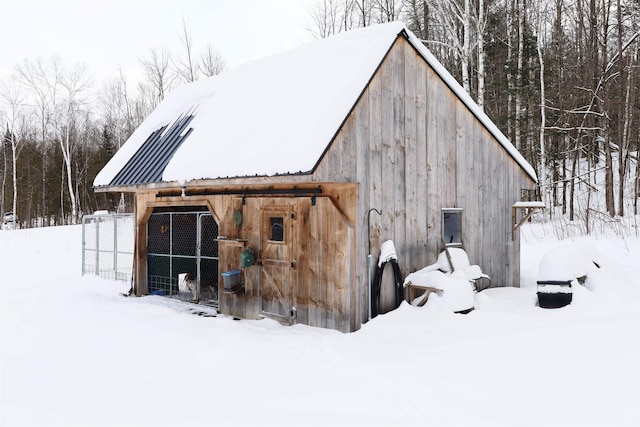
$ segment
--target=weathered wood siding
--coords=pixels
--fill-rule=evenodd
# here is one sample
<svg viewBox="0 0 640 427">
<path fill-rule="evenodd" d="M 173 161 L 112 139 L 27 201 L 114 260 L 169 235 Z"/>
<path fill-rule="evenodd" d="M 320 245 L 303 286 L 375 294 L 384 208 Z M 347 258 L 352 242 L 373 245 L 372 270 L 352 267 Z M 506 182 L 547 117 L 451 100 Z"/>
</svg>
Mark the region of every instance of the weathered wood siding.
<svg viewBox="0 0 640 427">
<path fill-rule="evenodd" d="M 136 249 L 136 295 L 147 295 L 147 281 L 146 226 L 154 207 L 207 206 L 218 223 L 219 234 L 228 238 L 219 241 L 218 273 L 240 269 L 239 260 L 243 249 L 252 248 L 257 263 L 241 270 L 244 288 L 238 293 L 225 293 L 222 275 L 218 279 L 219 308 L 221 313 L 248 319 L 259 319 L 263 314 L 265 289 L 268 279 L 259 263 L 268 231 L 265 219 L 285 213 L 286 233 L 285 243 L 272 243 L 278 258 L 282 258 L 281 268 L 274 269 L 286 276 L 287 290 L 285 295 L 287 310 L 295 309 L 290 322 L 335 329 L 345 332 L 356 330 L 360 326 L 357 289 L 355 275 L 355 227 L 356 184 L 322 184 L 307 188 L 317 189 L 320 185 L 322 193 L 316 196 L 269 196 L 268 191 L 292 187 L 281 182 L 278 186 L 248 186 L 253 190 L 266 190 L 264 195 L 243 196 L 218 194 L 209 196 L 157 197 L 157 191 L 139 192 L 136 197 L 137 228 Z M 243 213 L 242 223 L 238 225 L 232 220 L 235 209 Z M 272 312 L 281 308 L 275 299 L 268 302 L 268 309 Z M 230 189 L 210 187 L 201 191 L 219 192 Z"/>
<path fill-rule="evenodd" d="M 407 41 L 400 37 L 388 54 L 313 175 L 313 180 L 358 182 L 356 246 L 356 270 L 361 322 L 366 321 L 368 299 L 367 272 L 368 242 L 371 238 L 372 253 L 377 257 L 381 243 L 389 238 L 395 242 L 403 275 L 433 263 L 442 249 L 441 222 L 441 208 L 463 208 L 462 239 L 471 261 L 480 265 L 492 278 L 493 286 L 519 286 L 519 240 L 511 241 L 511 205 L 518 200 L 521 188 L 531 188 L 534 183 L 511 156 L 457 97 Z M 371 214 L 371 230 L 367 229 L 367 214 L 371 208 L 381 209 L 382 215 Z"/>
</svg>

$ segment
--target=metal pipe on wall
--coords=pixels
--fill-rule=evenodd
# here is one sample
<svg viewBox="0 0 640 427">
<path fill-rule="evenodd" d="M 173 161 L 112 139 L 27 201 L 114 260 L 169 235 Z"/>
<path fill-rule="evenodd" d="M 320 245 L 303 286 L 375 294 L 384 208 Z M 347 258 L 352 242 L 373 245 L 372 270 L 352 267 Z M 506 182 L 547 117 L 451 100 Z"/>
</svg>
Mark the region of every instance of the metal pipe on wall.
<svg viewBox="0 0 640 427">
<path fill-rule="evenodd" d="M 372 285 L 371 273 L 373 262 L 373 257 L 371 253 L 370 230 L 370 224 L 371 212 L 374 211 L 379 215 L 381 215 L 381 211 L 375 208 L 368 209 L 368 244 L 369 253 L 367 257 L 367 261 L 368 299 L 368 319 L 372 319 L 372 303 L 371 299 Z"/>
</svg>

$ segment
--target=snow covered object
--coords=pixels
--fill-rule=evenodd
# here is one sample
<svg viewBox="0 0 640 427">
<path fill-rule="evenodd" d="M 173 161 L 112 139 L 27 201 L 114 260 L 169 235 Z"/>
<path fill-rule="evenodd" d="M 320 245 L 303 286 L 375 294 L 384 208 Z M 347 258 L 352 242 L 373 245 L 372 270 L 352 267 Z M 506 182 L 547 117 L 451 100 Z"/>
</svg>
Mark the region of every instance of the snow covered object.
<svg viewBox="0 0 640 427">
<path fill-rule="evenodd" d="M 537 281 L 538 288 L 537 286 L 538 305 L 542 308 L 560 308 L 570 304 L 573 296 L 572 281 Z"/>
<path fill-rule="evenodd" d="M 480 279 L 490 280 L 489 276 L 483 273 L 478 265 L 470 265 L 468 256 L 464 249 L 456 247 L 447 248 L 440 253 L 435 263 L 408 275 L 404 282 L 405 288 L 412 287 L 425 288 L 425 293 L 417 298 L 410 301 L 412 305 L 422 305 L 426 304 L 430 307 L 438 307 L 455 312 L 468 312 L 474 308 L 474 295 L 476 291 L 476 282 Z M 436 291 L 428 292 L 432 289 Z M 435 296 L 431 297 L 434 292 Z"/>
<path fill-rule="evenodd" d="M 474 291 L 472 285 L 466 278 L 459 276 L 455 276 L 449 273 L 445 273 L 439 270 L 435 270 L 428 266 L 416 272 L 409 274 L 404 281 L 405 289 L 409 284 L 423 286 L 436 289 L 436 291 L 431 293 L 426 293 L 412 301 L 410 301 L 412 305 L 419 305 L 423 302 L 423 298 L 429 298 L 424 303 L 427 307 L 448 310 L 454 312 L 466 312 L 474 309 Z"/>
<path fill-rule="evenodd" d="M 540 261 L 538 274 L 537 291 L 539 306 L 543 308 L 560 308 L 570 304 L 573 300 L 573 287 L 584 285 L 589 275 L 600 268 L 597 251 L 589 245 L 573 243 L 569 245 L 550 249 Z"/>
<path fill-rule="evenodd" d="M 380 254 L 375 276 L 372 286 L 371 299 L 372 317 L 399 307 L 404 298 L 402 275 L 398 263 L 398 256 L 393 241 L 387 239 L 381 246 Z M 383 275 L 387 265 L 390 266 L 393 272 L 393 297 L 387 298 L 387 301 L 383 301 Z M 386 293 L 391 295 L 391 292 Z"/>
</svg>

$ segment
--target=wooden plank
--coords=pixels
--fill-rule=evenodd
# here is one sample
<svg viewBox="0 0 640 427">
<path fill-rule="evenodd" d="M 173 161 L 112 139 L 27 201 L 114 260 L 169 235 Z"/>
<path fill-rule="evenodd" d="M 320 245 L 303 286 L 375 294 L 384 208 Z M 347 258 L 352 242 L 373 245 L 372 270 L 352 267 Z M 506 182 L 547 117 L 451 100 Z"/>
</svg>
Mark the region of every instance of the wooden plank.
<svg viewBox="0 0 640 427">
<path fill-rule="evenodd" d="M 456 207 L 464 208 L 468 205 L 467 198 L 470 192 L 470 186 L 474 184 L 470 179 L 471 169 L 467 159 L 468 150 L 466 149 L 469 144 L 468 139 L 472 131 L 472 126 L 473 122 L 465 106 L 460 102 L 456 102 L 456 123 L 455 144 L 457 148 L 455 153 L 456 157 L 456 176 L 455 203 Z M 464 230 L 463 228 L 463 243 L 464 241 Z"/>
<path fill-rule="evenodd" d="M 468 176 L 463 217 L 463 241 L 467 252 L 475 264 L 482 261 L 478 257 L 482 250 L 481 243 L 483 238 L 482 234 L 484 229 L 484 211 L 481 201 L 482 188 L 485 183 L 483 176 L 481 149 L 483 142 L 477 122 L 474 120 L 469 120 L 469 126 L 463 151 L 468 153 L 464 162 L 461 166 L 467 170 L 466 176 Z M 481 263 L 482 268 L 487 269 Z"/>
<path fill-rule="evenodd" d="M 427 129 L 427 112 L 426 108 L 427 98 L 427 89 L 426 85 L 427 73 L 427 67 L 422 58 L 414 53 L 415 72 L 413 72 L 415 100 L 415 132 L 414 136 L 415 150 L 412 154 L 415 158 L 415 175 L 414 179 L 415 205 L 415 219 L 416 227 L 412 231 L 416 240 L 415 256 L 410 267 L 404 274 L 409 273 L 431 263 L 435 260 L 435 255 L 429 254 L 428 245 L 427 194 Z"/>
<path fill-rule="evenodd" d="M 309 219 L 309 211 L 311 202 L 310 198 L 300 198 L 295 201 L 295 234 L 294 241 L 297 242 L 296 247 L 296 263 L 297 277 L 294 290 L 295 294 L 294 301 L 294 305 L 297 311 L 296 323 L 310 324 L 309 319 L 310 281 L 309 266 L 309 262 L 313 255 L 309 246 L 309 240 L 307 226 Z"/>
<path fill-rule="evenodd" d="M 366 189 L 370 180 L 370 171 L 368 161 L 370 126 L 369 118 L 370 114 L 369 107 L 369 89 L 367 88 L 354 112 L 355 121 L 354 139 L 356 150 L 356 160 L 355 164 L 356 174 L 355 182 L 363 184 L 362 188 L 357 190 L 354 205 L 357 205 L 358 218 L 355 223 L 362 224 L 355 229 L 356 288 L 355 305 L 358 326 L 368 320 L 368 300 L 369 296 L 367 278 L 367 273 L 366 259 L 369 250 L 368 245 L 369 237 L 366 223 L 370 204 L 369 199 L 369 193 Z"/>
<path fill-rule="evenodd" d="M 432 69 L 428 69 L 426 75 L 426 157 L 427 224 L 428 239 L 427 244 L 427 250 L 429 254 L 438 254 L 441 245 L 440 216 L 440 211 L 442 204 L 438 191 L 439 185 L 438 161 L 439 141 L 437 132 L 438 110 L 438 85 L 442 84 L 438 77 Z"/>
<path fill-rule="evenodd" d="M 405 99 L 407 95 L 405 85 L 405 51 L 403 47 L 404 39 L 398 38 L 391 52 L 392 65 L 393 127 L 392 152 L 390 159 L 393 163 L 393 175 L 391 176 L 393 184 L 393 190 L 391 195 L 393 199 L 393 224 L 392 233 L 390 237 L 394 242 L 399 253 L 399 264 L 406 270 L 409 257 L 409 247 L 407 237 L 408 233 L 407 226 L 406 178 L 407 174 L 406 163 L 406 122 Z"/>
<path fill-rule="evenodd" d="M 373 207 L 382 211 L 383 207 L 382 190 L 383 172 L 382 165 L 382 101 L 381 103 L 383 79 L 380 72 L 371 81 L 368 92 L 369 98 L 369 120 L 370 124 L 368 141 L 369 145 L 368 160 L 369 180 L 366 184 L 365 190 L 369 193 L 369 203 L 367 210 Z M 370 232 L 371 252 L 376 258 L 379 254 L 379 248 L 381 244 L 381 239 L 383 223 L 383 218 L 376 215 L 371 215 L 371 228 Z"/>
<path fill-rule="evenodd" d="M 509 232 L 510 216 L 509 208 L 510 204 L 507 193 L 507 183 L 513 179 L 510 173 L 509 161 L 504 155 L 502 149 L 498 143 L 494 142 L 492 144 L 495 150 L 495 178 L 499 177 L 496 187 L 497 194 L 495 218 L 496 221 L 494 238 L 497 246 L 499 244 L 501 260 L 497 259 L 493 265 L 494 269 L 500 271 L 499 276 L 503 286 L 511 286 L 510 280 L 507 273 L 510 268 L 509 263 L 508 243 L 511 236 Z"/>
<path fill-rule="evenodd" d="M 135 267 L 134 292 L 136 296 L 146 295 L 148 292 L 147 273 L 147 223 L 152 210 L 146 206 L 145 193 L 135 195 L 135 216 L 136 220 L 134 252 L 135 262 Z"/>
<path fill-rule="evenodd" d="M 426 245 L 426 236 L 424 224 L 420 222 L 421 215 L 426 209 L 418 199 L 420 190 L 424 187 L 424 183 L 420 184 L 420 175 L 424 175 L 424 164 L 423 159 L 419 158 L 418 153 L 423 146 L 424 141 L 418 141 L 417 136 L 420 110 L 418 106 L 420 96 L 424 100 L 424 93 L 419 93 L 418 84 L 419 66 L 421 65 L 414 50 L 407 44 L 404 45 L 405 63 L 404 116 L 405 130 L 404 146 L 405 150 L 405 205 L 406 225 L 404 237 L 406 252 L 401 261 L 401 270 L 404 275 L 425 265 L 424 252 Z"/>
<path fill-rule="evenodd" d="M 379 138 L 381 155 L 380 162 L 380 175 L 378 185 L 380 189 L 382 218 L 381 241 L 376 246 L 378 249 L 381 242 L 393 238 L 394 229 L 395 211 L 394 192 L 396 188 L 393 179 L 395 175 L 395 166 L 394 115 L 393 71 L 395 64 L 395 50 L 392 50 L 382 64 L 378 72 L 381 80 L 382 88 L 380 101 L 381 105 L 381 115 L 380 119 L 381 127 Z"/>
<path fill-rule="evenodd" d="M 439 87 L 437 104 L 439 113 L 438 122 L 438 135 L 440 146 L 438 161 L 439 175 L 440 179 L 439 192 L 445 207 L 456 207 L 456 181 L 455 176 L 456 162 L 456 121 L 457 119 L 455 105 L 457 100 L 448 88 L 444 84 L 440 84 Z"/>
<path fill-rule="evenodd" d="M 309 207 L 308 222 L 308 244 L 309 250 L 315 255 L 309 258 L 307 276 L 306 280 L 309 287 L 308 296 L 309 326 L 326 327 L 327 323 L 323 321 L 326 312 L 325 273 L 324 267 L 325 263 L 326 251 L 322 249 L 322 232 L 325 228 L 322 216 L 318 215 L 318 210 L 317 205 Z"/>
<path fill-rule="evenodd" d="M 481 234 L 476 245 L 476 254 L 480 257 L 478 262 L 482 269 L 493 278 L 497 273 L 492 268 L 493 250 L 491 236 L 491 217 L 493 216 L 490 205 L 492 194 L 492 187 L 490 177 L 490 154 L 489 149 L 491 142 L 487 140 L 488 133 L 482 128 L 479 128 L 477 145 L 478 162 L 476 162 L 480 171 L 478 178 L 482 180 L 482 184 L 479 190 L 478 211 L 481 218 L 479 223 L 480 227 L 479 231 Z"/>
<path fill-rule="evenodd" d="M 397 43 L 385 59 L 379 69 L 377 77 L 381 82 L 381 95 L 380 99 L 381 113 L 380 120 L 381 126 L 379 135 L 372 135 L 377 148 L 379 140 L 380 152 L 379 165 L 371 166 L 376 168 L 375 172 L 380 171 L 380 176 L 375 178 L 371 184 L 376 190 L 376 195 L 380 201 L 378 205 L 381 212 L 380 223 L 381 227 L 378 239 L 372 239 L 372 253 L 377 261 L 380 246 L 383 241 L 391 239 L 399 247 L 403 247 L 405 234 L 404 201 L 404 154 L 403 149 L 404 104 L 400 90 L 404 90 L 403 78 L 404 80 L 402 50 Z M 382 306 L 388 305 L 383 296 Z"/>
<path fill-rule="evenodd" d="M 355 118 L 352 114 L 346 121 L 341 131 L 342 147 L 341 154 L 340 175 L 339 173 L 340 179 L 337 181 L 344 182 L 350 182 L 354 181 L 357 175 L 355 154 L 356 150 L 356 145 L 354 140 L 356 133 Z M 335 170 L 333 175 L 335 178 Z"/>
</svg>

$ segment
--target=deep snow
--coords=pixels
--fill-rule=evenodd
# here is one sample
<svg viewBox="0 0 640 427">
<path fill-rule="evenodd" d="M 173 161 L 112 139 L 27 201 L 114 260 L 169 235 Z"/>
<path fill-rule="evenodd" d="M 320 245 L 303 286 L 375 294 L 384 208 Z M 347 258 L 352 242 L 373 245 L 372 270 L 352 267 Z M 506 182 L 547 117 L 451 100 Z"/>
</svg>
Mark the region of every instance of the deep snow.
<svg viewBox="0 0 640 427">
<path fill-rule="evenodd" d="M 376 318 L 351 335 L 303 326 L 283 327 L 270 320 L 252 321 L 192 315 L 185 306 L 159 297 L 125 298 L 118 295 L 129 285 L 80 275 L 81 228 L 76 226 L 0 232 L 0 383 L 0 425 L 111 425 L 296 425 L 640 425 L 640 326 L 638 292 L 640 285 L 640 239 L 597 236 L 558 241 L 549 225 L 527 224 L 522 229 L 522 288 L 489 289 L 476 295 L 476 309 L 468 315 L 456 315 L 433 306 L 418 308 L 404 303 L 399 309 Z M 592 280 L 599 285 L 595 290 L 577 289 L 572 305 L 550 311 L 534 306 L 539 261 L 551 248 L 585 242 L 598 251 L 603 266 Z"/>
</svg>

